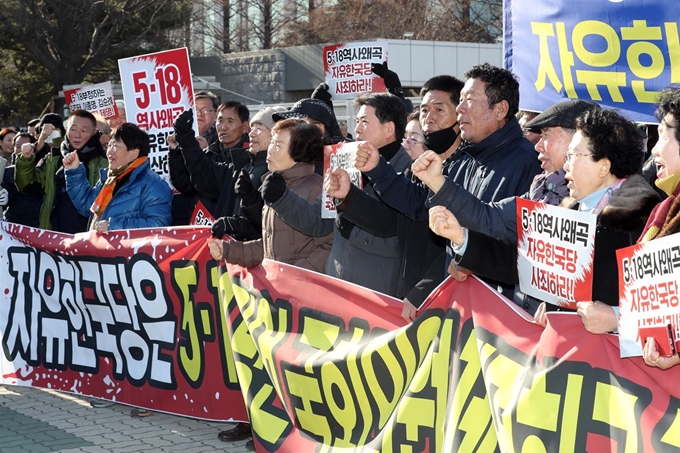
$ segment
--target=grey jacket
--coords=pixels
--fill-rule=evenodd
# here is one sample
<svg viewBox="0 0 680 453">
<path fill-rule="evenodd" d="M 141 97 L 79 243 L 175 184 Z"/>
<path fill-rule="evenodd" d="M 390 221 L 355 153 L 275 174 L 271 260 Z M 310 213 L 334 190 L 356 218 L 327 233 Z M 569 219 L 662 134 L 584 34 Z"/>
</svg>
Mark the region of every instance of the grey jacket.
<svg viewBox="0 0 680 453">
<path fill-rule="evenodd" d="M 279 217 L 294 228 L 309 236 L 323 236 L 333 231 L 333 244 L 326 265 L 326 274 L 386 294 L 395 296 L 397 294 L 400 271 L 403 264 L 403 247 L 396 233 L 389 237 L 380 237 L 370 233 L 355 223 L 344 236 L 338 227 L 339 219 L 321 219 L 322 197 L 317 198 L 314 203 L 310 203 L 287 189 L 282 198 L 271 205 Z M 413 161 L 402 146 L 388 163 L 398 172 L 404 172 Z M 374 199 L 379 200 L 371 184 L 364 184 L 364 192 Z M 391 210 L 383 202 L 375 203 L 376 209 Z M 380 212 L 375 212 L 375 216 L 381 216 Z"/>
</svg>

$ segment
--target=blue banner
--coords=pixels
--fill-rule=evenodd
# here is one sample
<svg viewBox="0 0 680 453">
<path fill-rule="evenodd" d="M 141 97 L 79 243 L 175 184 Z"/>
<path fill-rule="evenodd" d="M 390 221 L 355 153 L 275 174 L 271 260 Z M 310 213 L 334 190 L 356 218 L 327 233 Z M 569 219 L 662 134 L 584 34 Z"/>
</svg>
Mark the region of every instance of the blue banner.
<svg viewBox="0 0 680 453">
<path fill-rule="evenodd" d="M 547 0 L 536 2 L 504 0 L 505 27 L 504 39 L 505 66 L 520 78 L 520 109 L 540 111 L 566 98 L 576 98 L 595 101 L 603 106 L 615 108 L 631 119 L 642 122 L 657 123 L 653 113 L 659 92 L 667 86 L 680 83 L 680 35 L 677 21 L 680 16 L 680 2 L 662 0 Z"/>
</svg>

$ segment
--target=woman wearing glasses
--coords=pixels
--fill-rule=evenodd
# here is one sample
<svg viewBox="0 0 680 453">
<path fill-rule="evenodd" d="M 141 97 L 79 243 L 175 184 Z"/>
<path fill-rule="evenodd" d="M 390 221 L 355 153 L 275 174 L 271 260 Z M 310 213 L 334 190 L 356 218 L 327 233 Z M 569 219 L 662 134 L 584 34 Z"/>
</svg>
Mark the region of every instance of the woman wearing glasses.
<svg viewBox="0 0 680 453">
<path fill-rule="evenodd" d="M 423 144 L 422 132 L 419 120 L 420 113 L 418 109 L 409 114 L 403 140 L 402 145 L 412 159 L 416 159 L 427 150 Z"/>
<path fill-rule="evenodd" d="M 577 131 L 565 156 L 565 178 L 568 182 L 571 200 L 565 200 L 569 208 L 598 214 L 593 267 L 593 301 L 579 302 L 577 312 L 581 317 L 587 330 L 592 333 L 604 333 L 618 330 L 618 267 L 615 250 L 635 244 L 652 209 L 659 200 L 658 196 L 639 174 L 642 159 L 644 137 L 636 125 L 613 111 L 603 109 L 598 112 L 592 111 L 577 120 Z"/>
<path fill-rule="evenodd" d="M 576 118 L 576 131 L 565 157 L 564 171 L 571 197 L 563 199 L 563 207 L 597 214 L 597 223 L 593 269 L 592 301 L 579 301 L 577 310 L 587 330 L 592 333 L 605 333 L 617 330 L 618 278 L 616 250 L 634 244 L 639 236 L 652 209 L 659 201 L 658 194 L 638 175 L 641 165 L 643 136 L 635 125 L 612 110 L 602 109 L 592 109 Z M 516 268 L 516 248 L 501 247 L 482 234 L 471 231 L 464 232 L 454 215 L 438 206 L 430 216 L 430 224 L 433 231 L 451 240 L 455 246 L 466 247 L 461 252 L 460 265 L 480 275 L 498 278 L 499 269 L 512 269 L 502 276 L 509 283 L 518 284 Z M 546 307 L 543 303 L 534 317 L 538 323 L 544 324 Z"/>
</svg>

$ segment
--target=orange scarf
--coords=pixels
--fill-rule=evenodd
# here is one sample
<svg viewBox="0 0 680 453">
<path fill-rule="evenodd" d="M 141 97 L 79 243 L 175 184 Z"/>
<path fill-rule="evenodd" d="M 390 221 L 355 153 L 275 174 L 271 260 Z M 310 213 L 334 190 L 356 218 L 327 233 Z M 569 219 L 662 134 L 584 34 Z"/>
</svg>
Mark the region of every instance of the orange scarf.
<svg viewBox="0 0 680 453">
<path fill-rule="evenodd" d="M 113 170 L 109 169 L 107 178 L 94 202 L 89 210 L 95 214 L 91 224 L 91 230 L 95 224 L 98 221 L 113 197 L 113 193 L 117 183 L 119 181 L 126 175 L 130 173 L 135 169 L 143 164 L 147 159 L 146 155 L 136 159 L 128 165 L 117 168 Z"/>
</svg>

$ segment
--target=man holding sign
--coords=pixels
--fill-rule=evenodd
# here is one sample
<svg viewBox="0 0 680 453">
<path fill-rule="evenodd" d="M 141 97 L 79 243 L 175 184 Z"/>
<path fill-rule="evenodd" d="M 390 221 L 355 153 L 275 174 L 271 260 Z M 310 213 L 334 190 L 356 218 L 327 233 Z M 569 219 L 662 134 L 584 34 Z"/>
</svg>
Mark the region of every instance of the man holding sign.
<svg viewBox="0 0 680 453">
<path fill-rule="evenodd" d="M 382 238 L 367 231 L 359 221 L 355 223 L 340 215 L 334 219 L 321 219 L 322 196 L 311 204 L 287 188 L 274 198 L 269 197 L 265 188 L 263 196 L 267 202 L 285 222 L 309 236 L 323 236 L 334 231 L 333 244 L 326 266 L 326 274 L 390 295 L 396 295 L 399 286 L 402 252 L 395 230 Z M 355 131 L 357 141 L 363 142 L 359 144 L 383 155 L 395 171 L 402 172 L 410 166 L 411 159 L 400 144 L 404 133 L 407 113 L 400 98 L 387 93 L 371 93 L 357 98 L 354 103 L 359 109 Z M 393 211 L 379 200 L 371 185 L 367 184 L 363 189 L 373 201 L 374 211 L 371 216 L 387 220 Z M 344 200 L 336 200 L 342 206 Z M 368 222 L 372 219 L 363 218 Z"/>
<path fill-rule="evenodd" d="M 442 165 L 440 156 L 430 152 L 415 163 L 414 169 L 419 178 L 433 191 L 429 202 L 434 206 L 444 206 L 455 215 L 462 226 L 485 235 L 487 240 L 496 242 L 495 248 L 508 248 L 508 252 L 514 256 L 516 249 L 517 230 L 516 213 L 516 197 L 510 197 L 493 203 L 484 203 L 450 178 L 445 178 L 438 168 Z M 576 118 L 587 110 L 600 107 L 595 103 L 579 100 L 567 100 L 552 106 L 526 124 L 526 128 L 540 133 L 540 139 L 535 147 L 543 172 L 535 177 L 527 193 L 522 198 L 557 206 L 568 193 L 567 183 L 564 170 L 565 154 L 576 131 Z M 513 301 L 533 315 L 539 307 L 541 300 L 526 295 L 516 287 Z M 511 276 L 515 273 L 514 265 L 507 269 Z M 495 268 L 491 270 L 496 276 L 500 270 Z M 479 268 L 478 264 L 468 264 L 474 268 Z"/>
<path fill-rule="evenodd" d="M 567 204 L 569 208 L 581 211 L 587 211 L 597 215 L 592 273 L 593 282 L 592 301 L 577 301 L 578 312 L 587 330 L 592 333 L 605 333 L 617 330 L 618 325 L 616 311 L 619 304 L 616 254 L 616 250 L 634 243 L 649 213 L 658 200 L 658 196 L 638 174 L 641 165 L 642 137 L 636 125 L 610 110 L 594 109 L 585 112 L 576 119 L 576 132 L 565 155 L 565 170 L 571 197 Z M 488 237 L 462 228 L 455 216 L 445 208 L 437 206 L 431 209 L 430 224 L 434 232 L 450 239 L 456 248 L 461 264 L 480 274 L 492 273 L 497 279 L 502 269 L 515 269 L 516 255 L 494 247 Z M 518 276 L 516 270 L 514 276 L 509 273 L 505 277 L 507 283 L 518 284 Z M 538 322 L 542 320 L 544 313 L 542 309 L 536 316 Z"/>
<path fill-rule="evenodd" d="M 670 89 L 663 92 L 659 98 L 656 116 L 660 123 L 658 127 L 659 140 L 652 150 L 657 171 L 657 178 L 656 185 L 667 194 L 668 198 L 655 207 L 650 216 L 639 242 L 644 243 L 680 232 L 680 219 L 678 195 L 680 194 L 680 124 L 680 89 Z M 661 356 L 658 346 L 653 338 L 648 338 L 644 344 L 643 356 L 647 364 L 662 369 L 667 369 L 680 364 L 680 358 L 677 354 Z"/>
</svg>

